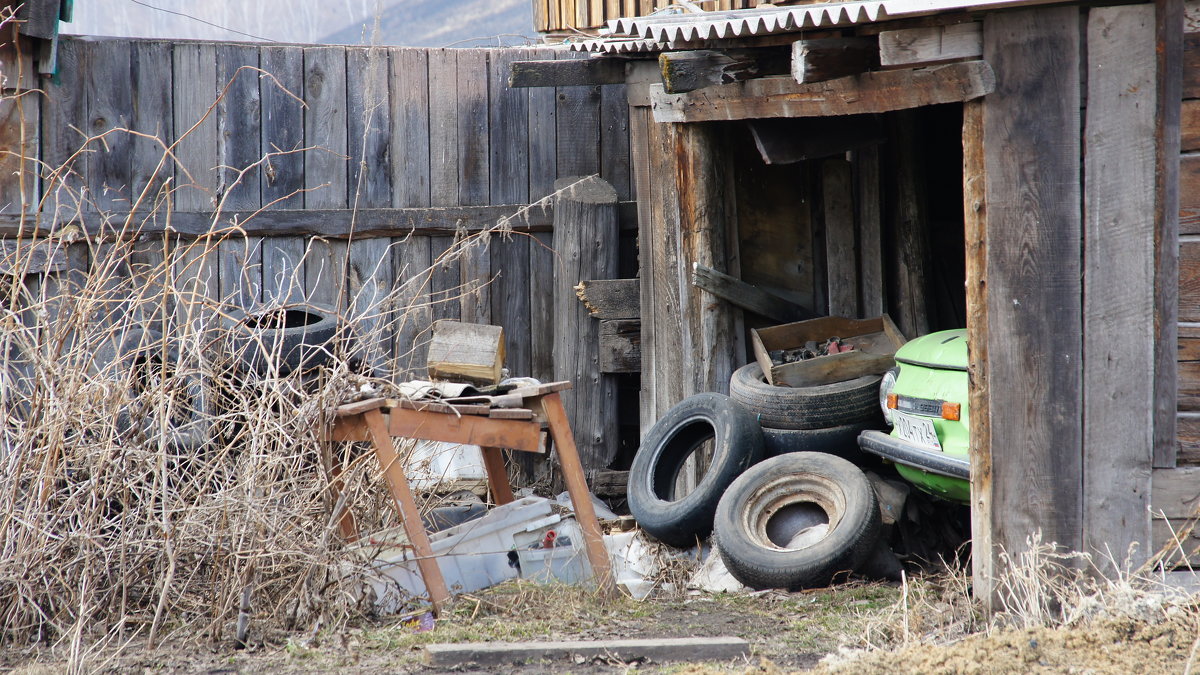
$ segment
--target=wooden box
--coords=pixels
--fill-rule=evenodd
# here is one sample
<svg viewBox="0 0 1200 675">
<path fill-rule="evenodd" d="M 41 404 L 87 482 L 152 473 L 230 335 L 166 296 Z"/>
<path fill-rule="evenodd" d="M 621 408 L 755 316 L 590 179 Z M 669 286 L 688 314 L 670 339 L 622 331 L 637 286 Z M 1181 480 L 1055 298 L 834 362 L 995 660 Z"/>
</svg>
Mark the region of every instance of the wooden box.
<svg viewBox="0 0 1200 675">
<path fill-rule="evenodd" d="M 439 320 L 434 322 L 427 360 L 429 378 L 455 382 L 467 382 L 478 385 L 493 385 L 501 380 L 501 370 L 505 356 L 504 337 L 502 328 L 498 326 L 464 323 L 448 320 Z"/>
<path fill-rule="evenodd" d="M 751 336 L 754 352 L 768 382 L 774 386 L 805 387 L 844 381 L 871 374 L 880 374 L 893 366 L 895 353 L 906 341 L 887 314 L 869 319 L 850 319 L 838 317 L 824 317 L 761 329 L 751 329 Z M 827 355 L 781 365 L 774 365 L 769 355 L 771 351 L 803 347 L 809 341 L 824 342 L 832 337 L 840 337 L 844 343 L 856 347 L 853 351 Z"/>
</svg>

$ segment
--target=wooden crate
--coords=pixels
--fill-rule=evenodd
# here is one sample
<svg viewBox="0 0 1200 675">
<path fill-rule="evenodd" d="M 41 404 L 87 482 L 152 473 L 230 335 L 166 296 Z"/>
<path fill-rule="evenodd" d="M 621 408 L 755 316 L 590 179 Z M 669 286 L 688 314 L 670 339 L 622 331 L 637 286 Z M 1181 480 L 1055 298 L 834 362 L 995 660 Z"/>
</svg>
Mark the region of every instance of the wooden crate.
<svg viewBox="0 0 1200 675">
<path fill-rule="evenodd" d="M 775 386 L 801 387 L 825 384 L 853 379 L 865 375 L 882 373 L 894 365 L 895 351 L 907 341 L 886 314 L 879 317 L 858 320 L 836 317 L 824 317 L 750 331 L 754 352 L 768 382 Z M 823 342 L 831 337 L 840 337 L 844 343 L 855 346 L 853 351 L 830 355 L 774 366 L 769 355 L 771 351 L 801 347 L 810 341 Z"/>
</svg>

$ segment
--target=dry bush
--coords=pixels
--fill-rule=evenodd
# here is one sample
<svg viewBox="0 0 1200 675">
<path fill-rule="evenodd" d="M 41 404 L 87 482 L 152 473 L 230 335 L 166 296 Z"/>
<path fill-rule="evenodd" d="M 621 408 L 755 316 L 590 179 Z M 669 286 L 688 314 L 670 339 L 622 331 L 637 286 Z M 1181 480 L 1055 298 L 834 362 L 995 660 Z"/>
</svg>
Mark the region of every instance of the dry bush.
<svg viewBox="0 0 1200 675">
<path fill-rule="evenodd" d="M 252 296 L 256 311 L 275 307 L 269 289 L 244 284 L 224 298 L 214 291 L 211 263 L 220 255 L 254 246 L 237 227 L 222 227 L 218 199 L 211 234 L 189 241 L 162 234 L 143 234 L 144 226 L 169 219 L 169 197 L 176 185 L 170 178 L 151 182 L 134 200 L 129 217 L 113 219 L 98 234 L 30 217 L 0 266 L 18 273 L 0 277 L 0 630 L 0 645 L 51 645 L 77 664 L 91 651 L 141 637 L 149 641 L 230 639 L 240 614 L 252 616 L 258 630 L 334 628 L 372 609 L 359 584 L 366 562 L 344 553 L 337 529 L 340 511 L 350 502 L 361 531 L 396 525 L 395 513 L 372 456 L 347 443 L 335 449 L 320 441 L 336 404 L 362 396 L 388 394 L 390 382 L 407 377 L 390 356 L 392 330 L 407 321 L 427 321 L 431 270 L 405 270 L 399 287 L 381 290 L 366 284 L 337 308 L 340 330 L 327 347 L 327 362 L 317 370 L 285 373 L 273 365 L 253 374 L 241 366 L 241 350 L 280 347 L 232 339 L 239 305 Z M 106 135 L 135 133 L 118 128 L 84 140 L 79 152 L 62 167 L 42 167 L 44 198 L 39 210 L 65 222 L 72 213 L 99 210 L 73 168 L 80 158 L 103 149 Z M 485 246 L 491 236 L 513 236 L 503 221 L 477 234 L 462 234 L 435 266 Z M 157 173 L 186 181 L 187 171 L 165 144 Z M 295 261 L 289 275 L 261 285 L 303 288 L 303 261 Z M 48 258 L 63 263 L 62 271 L 27 275 L 35 261 Z M 330 489 L 333 467 L 344 464 L 342 499 Z M 458 302 L 453 294 L 432 301 Z"/>
</svg>

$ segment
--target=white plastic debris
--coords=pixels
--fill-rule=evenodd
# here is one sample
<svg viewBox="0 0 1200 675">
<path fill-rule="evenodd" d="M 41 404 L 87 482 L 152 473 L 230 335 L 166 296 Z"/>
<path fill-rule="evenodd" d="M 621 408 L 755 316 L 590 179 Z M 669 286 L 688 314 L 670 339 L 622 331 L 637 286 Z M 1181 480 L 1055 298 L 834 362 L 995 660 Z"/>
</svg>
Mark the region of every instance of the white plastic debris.
<svg viewBox="0 0 1200 675">
<path fill-rule="evenodd" d="M 433 441 L 418 440 L 405 465 L 411 487 L 415 490 L 429 492 L 437 492 L 467 488 L 473 484 L 486 484 L 487 475 L 480 446 L 466 445 Z"/>
<path fill-rule="evenodd" d="M 713 593 L 737 593 L 751 590 L 732 576 L 726 567 L 716 547 L 714 545 L 698 570 L 693 574 L 688 583 L 688 588 Z"/>
</svg>

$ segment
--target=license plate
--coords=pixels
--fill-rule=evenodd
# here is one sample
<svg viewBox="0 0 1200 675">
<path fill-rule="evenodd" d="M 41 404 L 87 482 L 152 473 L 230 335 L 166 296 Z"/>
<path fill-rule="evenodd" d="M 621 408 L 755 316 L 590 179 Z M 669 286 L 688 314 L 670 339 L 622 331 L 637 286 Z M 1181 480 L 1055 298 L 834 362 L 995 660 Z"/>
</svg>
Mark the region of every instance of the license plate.
<svg viewBox="0 0 1200 675">
<path fill-rule="evenodd" d="M 941 446 L 932 421 L 925 418 L 911 416 L 897 412 L 893 412 L 894 426 L 898 436 L 902 439 L 920 446 L 941 451 Z"/>
</svg>

